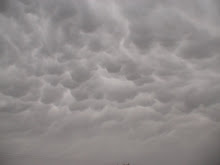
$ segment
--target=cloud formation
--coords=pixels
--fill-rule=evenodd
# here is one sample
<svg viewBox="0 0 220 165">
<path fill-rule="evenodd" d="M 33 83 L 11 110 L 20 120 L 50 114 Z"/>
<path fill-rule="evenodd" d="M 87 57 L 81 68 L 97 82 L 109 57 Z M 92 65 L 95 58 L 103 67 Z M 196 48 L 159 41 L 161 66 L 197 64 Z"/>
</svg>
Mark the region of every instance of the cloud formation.
<svg viewBox="0 0 220 165">
<path fill-rule="evenodd" d="M 218 0 L 184 0 L 110 0 L 0 0 L 0 149 L 0 164 L 31 163 L 41 164 L 46 162 L 50 164 L 113 164 L 130 162 L 130 164 L 185 165 L 196 165 L 219 164 L 218 154 L 220 149 L 219 141 L 220 125 L 220 46 L 220 4 Z"/>
</svg>

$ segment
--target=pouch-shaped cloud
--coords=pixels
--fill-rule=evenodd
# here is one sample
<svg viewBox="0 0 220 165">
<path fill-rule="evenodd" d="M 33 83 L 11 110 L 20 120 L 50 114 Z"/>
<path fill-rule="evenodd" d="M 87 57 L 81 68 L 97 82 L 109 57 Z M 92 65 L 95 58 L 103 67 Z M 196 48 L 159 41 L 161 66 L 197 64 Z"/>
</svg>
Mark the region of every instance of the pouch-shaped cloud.
<svg viewBox="0 0 220 165">
<path fill-rule="evenodd" d="M 220 66 L 220 4 L 218 0 L 135 0 L 20 0 L 0 0 L 0 148 L 0 164 L 6 165 L 10 160 L 10 165 L 22 163 L 49 164 L 107 164 L 126 163 L 144 165 L 144 164 L 171 165 L 217 164 L 220 160 L 217 156 L 220 148 L 218 141 L 220 128 Z"/>
</svg>

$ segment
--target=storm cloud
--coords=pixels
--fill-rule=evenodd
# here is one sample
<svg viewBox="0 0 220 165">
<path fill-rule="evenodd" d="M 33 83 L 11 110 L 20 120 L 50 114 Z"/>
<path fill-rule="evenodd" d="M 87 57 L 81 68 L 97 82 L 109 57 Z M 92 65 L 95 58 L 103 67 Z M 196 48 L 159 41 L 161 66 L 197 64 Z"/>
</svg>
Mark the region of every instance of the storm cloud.
<svg viewBox="0 0 220 165">
<path fill-rule="evenodd" d="M 93 0 L 0 0 L 0 164 L 5 165 L 22 164 L 33 165 L 43 164 L 114 165 L 128 162 L 132 165 L 217 165 L 220 161 L 218 157 L 220 150 L 220 21 L 220 5 L 219 0 Z"/>
</svg>

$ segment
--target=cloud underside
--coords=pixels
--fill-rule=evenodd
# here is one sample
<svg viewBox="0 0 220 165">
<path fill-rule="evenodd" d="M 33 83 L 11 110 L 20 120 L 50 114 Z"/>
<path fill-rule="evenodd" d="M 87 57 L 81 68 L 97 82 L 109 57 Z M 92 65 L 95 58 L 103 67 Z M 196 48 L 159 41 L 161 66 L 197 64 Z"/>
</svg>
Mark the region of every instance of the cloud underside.
<svg viewBox="0 0 220 165">
<path fill-rule="evenodd" d="M 67 163 L 84 164 L 112 164 L 128 162 L 141 165 L 177 165 L 218 165 L 220 161 L 218 154 L 220 150 L 220 30 L 220 4 L 218 0 L 196 1 L 186 0 L 111 0 L 0 0 L 0 130 L 0 153 L 11 153 L 0 155 L 0 164 L 4 164 L 22 161 L 33 161 L 16 156 L 15 160 L 10 158 L 15 154 L 39 156 L 34 162 L 40 164 L 43 158 L 55 158 L 60 160 L 52 164 Z"/>
</svg>

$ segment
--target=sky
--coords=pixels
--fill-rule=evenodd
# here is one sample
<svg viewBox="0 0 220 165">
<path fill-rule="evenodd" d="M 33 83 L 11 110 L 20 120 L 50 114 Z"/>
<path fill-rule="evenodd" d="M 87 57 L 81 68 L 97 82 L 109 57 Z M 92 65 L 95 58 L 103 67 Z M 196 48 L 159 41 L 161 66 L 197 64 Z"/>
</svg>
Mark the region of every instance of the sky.
<svg viewBox="0 0 220 165">
<path fill-rule="evenodd" d="M 124 163 L 135 165 L 220 165 L 220 139 L 220 0 L 215 0 L 0 0 L 0 165 L 7 165 L 67 165 L 120 165 Z"/>
</svg>

